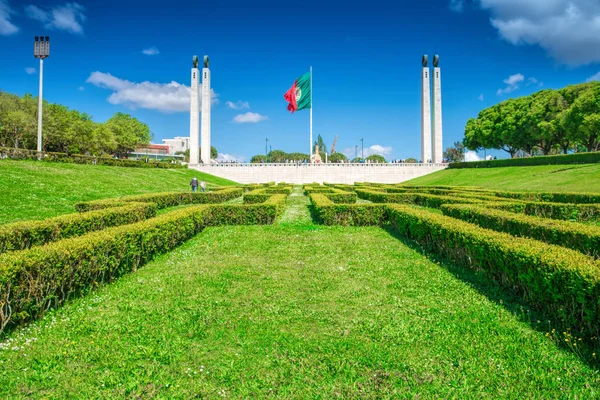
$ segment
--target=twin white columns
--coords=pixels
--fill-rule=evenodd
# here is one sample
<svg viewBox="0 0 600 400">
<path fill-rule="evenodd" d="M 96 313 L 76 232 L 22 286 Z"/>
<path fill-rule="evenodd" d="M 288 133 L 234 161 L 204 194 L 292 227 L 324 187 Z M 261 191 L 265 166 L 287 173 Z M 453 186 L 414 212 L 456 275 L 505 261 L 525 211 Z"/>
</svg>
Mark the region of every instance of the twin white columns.
<svg viewBox="0 0 600 400">
<path fill-rule="evenodd" d="M 423 56 L 423 66 L 421 80 L 421 140 L 421 161 L 424 163 L 441 163 L 443 159 L 442 134 L 442 110 L 441 87 L 441 74 L 439 66 L 439 58 L 436 54 L 434 58 L 433 78 L 430 77 L 430 69 L 427 64 L 428 64 L 427 56 Z M 431 92 L 430 83 L 432 78 L 433 80 L 433 107 L 431 104 Z"/>
<path fill-rule="evenodd" d="M 205 164 L 211 164 L 211 142 L 210 138 L 211 128 L 211 94 L 210 71 L 208 67 L 208 58 L 206 55 L 204 61 L 205 66 L 202 70 L 202 125 L 201 146 L 199 142 L 199 101 L 200 97 L 199 88 L 199 70 L 197 67 L 198 59 L 194 56 L 194 65 L 191 71 L 191 90 L 190 113 L 190 155 L 189 164 L 194 165 L 199 164 L 199 159 Z M 202 149 L 199 157 L 199 150 L 200 145 Z"/>
</svg>

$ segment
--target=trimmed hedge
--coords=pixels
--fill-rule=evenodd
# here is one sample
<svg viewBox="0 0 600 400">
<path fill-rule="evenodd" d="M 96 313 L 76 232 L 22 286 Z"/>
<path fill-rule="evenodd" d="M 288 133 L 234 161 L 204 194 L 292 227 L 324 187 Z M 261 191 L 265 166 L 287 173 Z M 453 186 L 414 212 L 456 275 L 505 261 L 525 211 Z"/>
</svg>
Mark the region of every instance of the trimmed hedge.
<svg viewBox="0 0 600 400">
<path fill-rule="evenodd" d="M 404 205 L 389 205 L 389 219 L 399 233 L 415 240 L 422 245 L 461 264 L 483 270 L 503 284 L 522 293 L 530 304 L 546 311 L 566 326 L 585 334 L 596 335 L 600 334 L 600 263 L 592 258 L 576 251 L 530 239 L 515 237 L 506 233 L 492 231 L 460 220 Z"/>
<path fill-rule="evenodd" d="M 480 204 L 485 203 L 485 200 L 474 198 L 465 198 L 454 196 L 441 196 L 428 194 L 410 193 L 388 193 L 357 189 L 356 192 L 359 198 L 371 201 L 375 203 L 394 203 L 415 204 L 426 207 L 434 208 L 438 208 L 443 204 L 462 204 L 466 203 L 471 204 Z"/>
<path fill-rule="evenodd" d="M 267 188 L 266 191 L 267 194 L 281 194 L 290 195 L 292 192 L 292 188 L 287 186 L 282 186 L 278 185 L 276 186 Z"/>
<path fill-rule="evenodd" d="M 229 204 L 213 205 L 208 208 L 205 214 L 205 222 L 207 226 L 224 225 L 242 225 L 265 224 L 272 224 L 276 218 L 282 213 L 285 207 L 287 195 L 283 194 L 272 194 L 267 200 L 260 204 L 246 204 L 242 205 L 236 204 Z"/>
<path fill-rule="evenodd" d="M 358 197 L 356 193 L 354 192 L 350 193 L 348 192 L 344 192 L 340 193 L 340 191 L 336 191 L 338 192 L 330 193 L 321 193 L 323 194 L 334 203 L 339 204 L 352 204 L 356 203 Z"/>
<path fill-rule="evenodd" d="M 125 167 L 148 168 L 161 168 L 165 169 L 182 168 L 187 168 L 187 164 L 151 161 L 146 162 L 144 161 L 124 159 L 115 159 L 111 157 L 91 156 L 84 155 L 49 152 L 39 152 L 32 150 L 10 148 L 0 147 L 0 159 L 27 160 L 39 160 L 49 162 L 58 162 L 80 164 L 84 164 L 103 165 Z"/>
<path fill-rule="evenodd" d="M 484 228 L 490 229 L 501 232 L 505 232 L 516 236 L 533 238 L 547 243 L 554 244 L 578 251 L 596 258 L 600 257 L 600 226 L 586 225 L 536 217 L 473 205 L 443 205 L 441 209 L 444 215 L 452 217 L 476 224 Z"/>
<path fill-rule="evenodd" d="M 124 205 L 129 202 L 151 202 L 157 204 L 158 209 L 187 204 L 211 204 L 224 202 L 239 197 L 243 195 L 243 189 L 239 188 L 228 188 L 226 189 L 206 193 L 176 192 L 153 193 L 121 197 L 112 199 L 106 199 L 76 203 L 75 208 L 80 212 L 102 209 Z"/>
<path fill-rule="evenodd" d="M 157 206 L 153 203 L 141 203 L 131 202 L 124 206 L 88 212 L 83 214 L 79 213 L 64 215 L 44 220 L 19 222 L 4 225 L 0 225 L 0 253 L 16 250 L 21 250 L 74 236 L 78 236 L 110 227 L 129 224 L 156 216 Z"/>
<path fill-rule="evenodd" d="M 494 160 L 470 162 L 449 163 L 448 168 L 475 168 L 498 167 L 525 166 L 552 165 L 583 164 L 597 163 L 600 162 L 600 152 L 592 152 L 588 153 L 581 153 L 562 155 L 541 156 L 522 158 L 518 158 Z"/>
<path fill-rule="evenodd" d="M 99 284 L 111 281 L 122 274 L 134 270 L 149 261 L 157 255 L 167 252 L 203 230 L 205 226 L 205 213 L 208 206 L 202 205 L 174 211 L 157 217 L 133 224 L 111 228 L 74 238 L 66 239 L 26 250 L 10 252 L 0 255 L 0 318 L 0 333 L 9 323 L 16 324 L 41 316 L 47 309 L 61 305 L 66 299 L 95 287 Z"/>
<path fill-rule="evenodd" d="M 314 193 L 310 195 L 311 209 L 314 218 L 326 225 L 340 225 L 363 226 L 373 225 L 377 226 L 384 225 L 387 221 L 387 209 L 386 205 L 378 204 L 336 204 L 329 199 L 326 195 L 319 193 Z"/>
<path fill-rule="evenodd" d="M 519 213 L 523 213 L 527 215 L 553 219 L 560 220 L 579 221 L 600 221 L 600 205 L 596 204 L 577 204 L 561 203 L 539 202 L 532 202 L 518 201 L 516 202 L 495 202 L 488 203 L 488 207 Z"/>
<path fill-rule="evenodd" d="M 266 193 L 266 189 L 262 188 L 264 189 L 257 189 L 250 192 L 244 194 L 243 197 L 243 203 L 246 204 L 254 204 L 263 203 L 269 199 L 272 195 Z"/>
</svg>

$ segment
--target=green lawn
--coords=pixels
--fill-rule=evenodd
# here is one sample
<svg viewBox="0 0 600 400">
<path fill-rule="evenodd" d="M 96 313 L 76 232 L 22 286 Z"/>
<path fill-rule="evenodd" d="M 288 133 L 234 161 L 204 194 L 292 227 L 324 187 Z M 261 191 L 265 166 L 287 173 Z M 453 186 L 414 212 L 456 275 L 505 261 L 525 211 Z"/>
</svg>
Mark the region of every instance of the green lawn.
<svg viewBox="0 0 600 400">
<path fill-rule="evenodd" d="M 225 179 L 186 169 L 153 169 L 69 164 L 27 161 L 0 160 L 0 224 L 22 220 L 42 219 L 75 211 L 73 206 L 76 202 L 150 192 L 190 190 L 189 183 L 193 175 L 213 185 L 230 185 L 235 183 Z"/>
<path fill-rule="evenodd" d="M 46 315 L 44 319 L 9 333 L 0 346 L 0 398 L 17 398 L 303 398 L 599 398 L 600 374 L 574 351 L 565 350 L 540 328 L 546 325 L 517 300 L 480 275 L 449 264 L 434 262 L 383 228 L 327 227 L 312 224 L 305 196 L 296 188 L 283 215 L 274 226 L 234 226 L 209 228 L 179 248 L 115 282 Z"/>
<path fill-rule="evenodd" d="M 485 188 L 506 190 L 533 191 L 580 192 L 589 192 L 596 193 L 600 192 L 600 164 L 585 164 L 581 165 L 567 165 L 520 167 L 482 168 L 448 169 L 414 179 L 404 183 L 419 185 L 440 185 L 477 186 Z"/>
</svg>

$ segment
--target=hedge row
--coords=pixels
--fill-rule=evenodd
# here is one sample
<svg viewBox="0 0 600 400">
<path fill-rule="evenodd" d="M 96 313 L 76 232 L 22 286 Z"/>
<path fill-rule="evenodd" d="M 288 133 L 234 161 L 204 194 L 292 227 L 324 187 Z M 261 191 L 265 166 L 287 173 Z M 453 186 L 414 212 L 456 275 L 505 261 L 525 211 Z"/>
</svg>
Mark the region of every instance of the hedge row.
<svg viewBox="0 0 600 400">
<path fill-rule="evenodd" d="M 429 249 L 442 254 L 459 263 L 483 270 L 510 288 L 515 288 L 522 293 L 530 304 L 545 310 L 567 326 L 586 334 L 596 335 L 600 334 L 600 263 L 592 258 L 576 251 L 530 239 L 515 237 L 509 234 L 488 230 L 469 223 L 425 210 L 403 205 L 389 205 L 389 219 L 398 232 L 418 242 Z"/>
<path fill-rule="evenodd" d="M 585 221 L 600 221 L 600 205 L 596 204 L 577 204 L 561 203 L 539 202 L 533 202 L 517 201 L 515 202 L 492 202 L 488 203 L 488 207 L 518 213 L 523 213 L 527 215 L 552 219 L 582 222 Z"/>
<path fill-rule="evenodd" d="M 600 162 L 600 152 L 591 152 L 589 153 L 580 153 L 563 155 L 541 156 L 522 158 L 518 158 L 494 160 L 471 162 L 466 162 L 450 163 L 448 168 L 475 168 L 498 167 L 525 166 L 552 165 L 583 164 L 596 163 Z"/>
<path fill-rule="evenodd" d="M 292 192 L 292 188 L 288 186 L 284 186 L 278 185 L 279 186 L 274 186 L 266 188 L 266 193 L 269 194 L 281 194 L 290 195 Z"/>
<path fill-rule="evenodd" d="M 339 190 L 335 190 L 337 191 L 333 193 L 321 193 L 323 194 L 334 203 L 339 204 L 352 204 L 356 203 L 358 197 L 356 192 L 344 192 Z"/>
<path fill-rule="evenodd" d="M 579 251 L 596 258 L 600 257 L 600 227 L 591 225 L 580 224 L 530 216 L 474 205 L 444 205 L 440 208 L 445 215 L 476 224 L 482 227 L 522 237 L 527 237 Z"/>
<path fill-rule="evenodd" d="M 266 224 L 272 224 L 276 218 L 284 211 L 287 195 L 283 194 L 272 194 L 267 200 L 260 204 L 246 204 L 242 205 L 234 204 L 229 204 L 213 205 L 207 209 L 205 216 L 205 221 L 208 226 L 221 225 L 243 225 Z"/>
<path fill-rule="evenodd" d="M 311 208 L 314 218 L 325 225 L 349 225 L 353 226 L 380 225 L 384 225 L 387 221 L 387 209 L 386 205 L 380 204 L 336 204 L 329 199 L 325 194 L 317 193 L 310 194 Z"/>
<path fill-rule="evenodd" d="M 0 333 L 9 323 L 16 324 L 38 317 L 49 308 L 58 306 L 68 298 L 94 287 L 101 283 L 108 282 L 125 273 L 134 270 L 159 254 L 165 253 L 203 230 L 206 209 L 210 206 L 203 205 L 178 210 L 134 224 L 115 227 L 25 250 L 11 252 L 0 255 L 0 313 Z"/>
<path fill-rule="evenodd" d="M 229 188 L 212 192 L 199 193 L 183 192 L 175 192 L 153 193 L 121 197 L 112 199 L 105 199 L 86 202 L 82 202 L 75 204 L 75 208 L 81 212 L 108 208 L 112 207 L 121 206 L 129 202 L 148 202 L 157 203 L 158 209 L 187 204 L 210 204 L 219 203 L 239 197 L 243 195 L 243 189 L 239 188 Z"/>
<path fill-rule="evenodd" d="M 263 189 L 256 189 L 243 195 L 243 203 L 246 204 L 256 204 L 263 203 L 269 199 L 272 195 L 266 193 L 266 189 L 262 188 Z"/>
<path fill-rule="evenodd" d="M 414 204 L 426 207 L 434 208 L 438 208 L 443 204 L 481 204 L 486 202 L 486 200 L 475 198 L 466 198 L 454 196 L 441 196 L 428 194 L 410 193 L 388 193 L 357 189 L 356 192 L 359 198 L 371 201 L 375 203 L 395 203 Z"/>
<path fill-rule="evenodd" d="M 87 233 L 111 227 L 128 224 L 151 218 L 156 215 L 157 207 L 155 203 L 140 203 L 132 202 L 124 206 L 84 213 L 69 214 L 43 220 L 18 222 L 0 226 L 0 253 L 16 250 L 21 250 L 74 236 L 80 236 Z"/>
<path fill-rule="evenodd" d="M 55 162 L 82 164 L 104 165 L 126 167 L 149 168 L 187 168 L 187 166 L 178 162 L 171 163 L 171 162 L 142 161 L 125 159 L 116 159 L 111 157 L 107 157 L 80 155 L 50 152 L 39 152 L 32 150 L 10 148 L 0 147 L 0 159 L 31 160 L 37 160 Z"/>
</svg>

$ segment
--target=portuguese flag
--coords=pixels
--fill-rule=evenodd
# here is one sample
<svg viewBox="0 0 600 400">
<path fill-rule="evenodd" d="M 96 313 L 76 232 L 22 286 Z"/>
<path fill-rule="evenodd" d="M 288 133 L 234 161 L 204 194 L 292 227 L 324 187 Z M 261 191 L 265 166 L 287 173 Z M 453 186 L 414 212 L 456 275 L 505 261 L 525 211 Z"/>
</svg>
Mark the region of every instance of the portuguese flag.
<svg viewBox="0 0 600 400">
<path fill-rule="evenodd" d="M 284 98 L 289 104 L 287 108 L 292 113 L 298 110 L 311 108 L 311 76 L 309 72 L 296 79 L 291 88 L 284 94 Z"/>
</svg>

